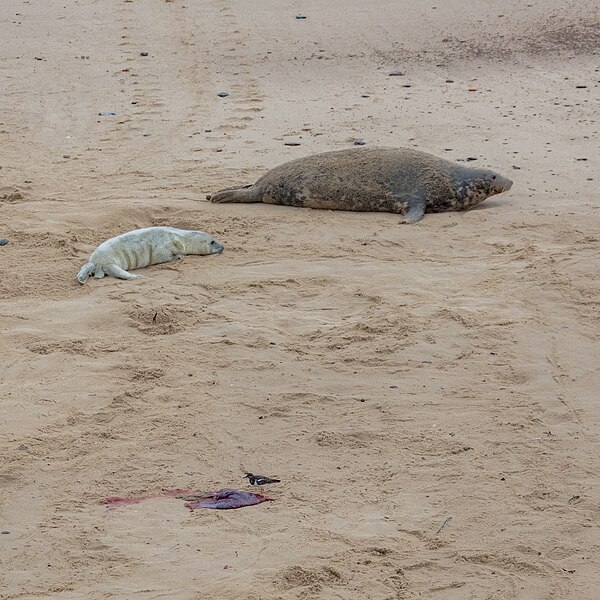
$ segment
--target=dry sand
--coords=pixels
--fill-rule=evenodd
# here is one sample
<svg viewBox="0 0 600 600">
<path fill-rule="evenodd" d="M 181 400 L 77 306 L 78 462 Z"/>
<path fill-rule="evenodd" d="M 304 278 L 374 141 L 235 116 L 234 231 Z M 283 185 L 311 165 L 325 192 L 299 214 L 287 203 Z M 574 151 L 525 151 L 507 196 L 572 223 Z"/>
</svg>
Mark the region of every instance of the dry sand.
<svg viewBox="0 0 600 600">
<path fill-rule="evenodd" d="M 0 420 L 0 529 L 0 598 L 281 599 L 597 599 L 600 590 L 599 235 L 598 161 L 599 15 L 594 0 L 278 1 L 198 0 L 1 1 L 0 6 L 0 236 L 11 240 L 0 252 Z M 226 185 L 249 183 L 281 161 L 316 152 L 350 147 L 356 138 L 372 145 L 416 147 L 457 161 L 469 157 L 514 179 L 513 189 L 471 212 L 428 215 L 417 226 L 398 225 L 397 215 L 315 211 L 263 205 L 210 205 L 204 195 Z M 227 245 L 225 254 L 150 267 L 140 281 L 93 280 L 81 288 L 74 277 L 96 244 L 128 229 L 159 224 L 207 230 Z M 188 511 L 172 497 L 107 511 L 99 502 L 108 495 L 154 494 L 165 488 L 242 487 L 244 469 L 282 478 L 269 494 L 277 501 L 237 511 Z"/>
</svg>

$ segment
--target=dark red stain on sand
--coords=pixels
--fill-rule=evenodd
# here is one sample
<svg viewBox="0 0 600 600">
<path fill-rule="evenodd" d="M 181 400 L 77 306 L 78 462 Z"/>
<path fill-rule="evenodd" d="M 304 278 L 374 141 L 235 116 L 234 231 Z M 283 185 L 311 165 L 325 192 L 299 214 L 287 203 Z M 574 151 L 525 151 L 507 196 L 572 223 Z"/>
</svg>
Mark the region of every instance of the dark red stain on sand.
<svg viewBox="0 0 600 600">
<path fill-rule="evenodd" d="M 100 502 L 108 508 L 115 508 L 117 507 L 138 504 L 146 500 L 167 497 L 175 497 L 179 495 L 196 494 L 200 494 L 201 492 L 197 490 L 189 490 L 174 489 L 170 490 L 163 490 L 162 492 L 154 494 L 140 496 L 124 497 L 114 496 L 108 497 Z"/>
</svg>

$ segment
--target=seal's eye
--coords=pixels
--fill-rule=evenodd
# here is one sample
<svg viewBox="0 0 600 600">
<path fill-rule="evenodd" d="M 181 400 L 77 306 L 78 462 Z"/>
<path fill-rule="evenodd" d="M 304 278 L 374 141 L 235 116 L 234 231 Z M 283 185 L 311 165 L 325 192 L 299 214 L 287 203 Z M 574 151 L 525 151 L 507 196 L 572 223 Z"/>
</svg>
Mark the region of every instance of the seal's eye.
<svg viewBox="0 0 600 600">
<path fill-rule="evenodd" d="M 213 240 L 212 242 L 211 240 L 211 245 L 213 245 L 214 247 L 215 243 L 215 240 Z"/>
<path fill-rule="evenodd" d="M 496 175 L 493 175 L 492 178 L 494 181 L 496 179 Z"/>
</svg>

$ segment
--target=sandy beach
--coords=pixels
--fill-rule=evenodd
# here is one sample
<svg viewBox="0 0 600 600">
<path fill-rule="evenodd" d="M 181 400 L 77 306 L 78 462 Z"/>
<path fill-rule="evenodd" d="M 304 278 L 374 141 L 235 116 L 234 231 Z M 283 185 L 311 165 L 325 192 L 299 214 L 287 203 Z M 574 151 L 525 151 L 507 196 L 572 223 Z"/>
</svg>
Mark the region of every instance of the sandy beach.
<svg viewBox="0 0 600 600">
<path fill-rule="evenodd" d="M 600 278 L 598 274 L 600 233 L 600 9 L 594 0 L 445 0 L 297 1 L 187 0 L 3 0 L 0 7 L 0 237 L 10 240 L 0 251 L 0 599 L 368 600 L 596 600 L 600 586 Z M 252 183 L 274 165 L 309 154 L 352 147 L 360 139 L 366 146 L 404 146 L 495 170 L 513 180 L 513 188 L 470 211 L 428 215 L 415 225 L 400 225 L 395 214 L 322 211 L 261 204 L 210 204 L 205 196 L 221 188 Z M 99 243 L 127 230 L 158 225 L 207 231 L 225 245 L 225 253 L 144 268 L 145 279 L 77 282 L 75 275 Z M 247 489 L 246 470 L 282 479 L 264 493 L 275 501 L 233 511 L 188 510 L 181 499 L 158 496 L 168 489 Z M 154 496 L 138 504 L 108 508 L 101 503 L 108 496 Z"/>
</svg>

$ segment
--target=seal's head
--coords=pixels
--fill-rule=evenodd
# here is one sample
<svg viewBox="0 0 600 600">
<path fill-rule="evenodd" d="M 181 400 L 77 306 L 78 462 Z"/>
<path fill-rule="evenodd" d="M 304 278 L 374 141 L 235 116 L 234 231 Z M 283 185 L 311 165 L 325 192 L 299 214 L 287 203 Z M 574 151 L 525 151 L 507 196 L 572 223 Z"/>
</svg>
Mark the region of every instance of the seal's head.
<svg viewBox="0 0 600 600">
<path fill-rule="evenodd" d="M 224 250 L 224 246 L 216 240 L 212 239 L 210 243 L 211 254 L 221 254 Z"/>
<path fill-rule="evenodd" d="M 446 210 L 467 210 L 479 204 L 489 197 L 501 193 L 510 189 L 512 185 L 512 181 L 490 170 L 481 168 L 473 169 L 464 168 L 458 170 L 452 182 L 452 187 L 454 196 L 451 202 L 453 204 Z"/>
<path fill-rule="evenodd" d="M 189 254 L 205 255 L 214 254 L 219 254 L 223 252 L 224 246 L 207 233 L 200 231 L 188 231 L 185 240 L 186 253 Z"/>
</svg>

